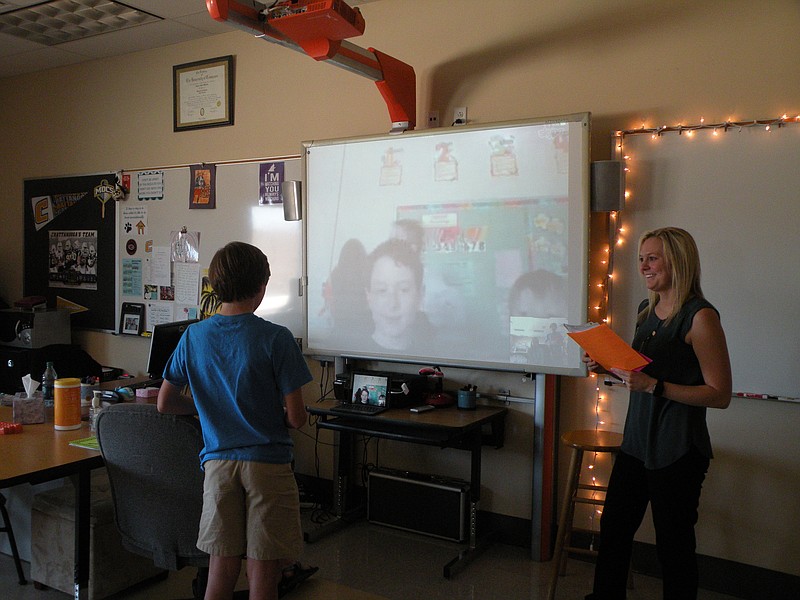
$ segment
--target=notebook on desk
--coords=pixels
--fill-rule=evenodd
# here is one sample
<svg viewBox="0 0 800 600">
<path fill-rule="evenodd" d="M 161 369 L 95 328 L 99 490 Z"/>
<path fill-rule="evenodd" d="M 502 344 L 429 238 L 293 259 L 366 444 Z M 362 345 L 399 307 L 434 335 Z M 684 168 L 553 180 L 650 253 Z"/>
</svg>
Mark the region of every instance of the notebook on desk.
<svg viewBox="0 0 800 600">
<path fill-rule="evenodd" d="M 369 416 L 378 414 L 384 411 L 389 407 L 387 403 L 391 388 L 391 383 L 388 374 L 382 374 L 355 372 L 352 377 L 352 387 L 350 391 L 349 400 L 341 402 L 331 409 L 332 412 L 347 414 L 365 415 Z"/>
</svg>

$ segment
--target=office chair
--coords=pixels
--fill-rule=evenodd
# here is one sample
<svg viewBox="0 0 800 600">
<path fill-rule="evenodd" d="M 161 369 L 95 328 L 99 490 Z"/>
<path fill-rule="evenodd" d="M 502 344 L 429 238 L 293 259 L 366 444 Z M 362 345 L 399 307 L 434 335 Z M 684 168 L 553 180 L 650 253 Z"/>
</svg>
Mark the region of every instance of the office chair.
<svg viewBox="0 0 800 600">
<path fill-rule="evenodd" d="M 115 521 L 120 532 L 123 545 L 130 552 L 150 558 L 158 567 L 175 571 L 187 566 L 198 567 L 198 574 L 192 585 L 194 598 L 203 598 L 208 577 L 208 555 L 196 548 L 196 543 L 202 508 L 203 473 L 200 467 L 199 453 L 203 446 L 200 424 L 195 417 L 160 414 L 154 404 L 123 403 L 104 408 L 97 417 L 97 438 L 108 471 L 115 513 Z M 236 593 L 236 598 L 247 598 L 247 591 Z"/>
</svg>

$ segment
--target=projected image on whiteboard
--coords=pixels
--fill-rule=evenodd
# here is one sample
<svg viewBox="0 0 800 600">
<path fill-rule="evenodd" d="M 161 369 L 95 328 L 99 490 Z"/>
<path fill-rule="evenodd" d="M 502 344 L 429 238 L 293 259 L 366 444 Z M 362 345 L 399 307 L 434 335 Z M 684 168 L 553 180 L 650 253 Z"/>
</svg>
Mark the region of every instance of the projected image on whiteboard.
<svg viewBox="0 0 800 600">
<path fill-rule="evenodd" d="M 490 129 L 444 135 L 381 139 L 309 147 L 307 158 L 308 196 L 308 352 L 423 363 L 469 365 L 496 368 L 552 367 L 555 373 L 579 367 L 579 357 L 561 334 L 563 322 L 580 322 L 585 275 L 582 260 L 584 203 L 581 168 L 569 169 L 571 151 L 573 164 L 580 165 L 583 147 L 580 128 L 571 130 L 568 122 L 524 128 Z"/>
<path fill-rule="evenodd" d="M 558 198 L 399 207 L 393 229 L 394 237 L 409 241 L 418 251 L 423 269 L 423 293 L 421 309 L 427 329 L 434 339 L 426 343 L 442 353 L 456 347 L 466 357 L 477 359 L 488 357 L 517 364 L 564 364 L 563 352 L 550 351 L 546 333 L 540 333 L 554 318 L 566 321 L 567 238 L 566 234 L 567 198 Z M 369 306 L 373 315 L 380 308 Z M 475 324 L 465 331 L 467 323 Z"/>
</svg>

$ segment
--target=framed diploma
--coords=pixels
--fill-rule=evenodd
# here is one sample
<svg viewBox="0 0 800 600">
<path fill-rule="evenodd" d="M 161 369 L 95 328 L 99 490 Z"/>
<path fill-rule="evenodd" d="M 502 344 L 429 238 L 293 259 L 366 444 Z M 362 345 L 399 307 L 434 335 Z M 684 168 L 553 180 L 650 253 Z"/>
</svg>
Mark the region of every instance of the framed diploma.
<svg viewBox="0 0 800 600">
<path fill-rule="evenodd" d="M 234 125 L 234 94 L 233 55 L 221 57 L 173 66 L 173 97 L 174 131 L 180 131 L 221 126 Z"/>
</svg>

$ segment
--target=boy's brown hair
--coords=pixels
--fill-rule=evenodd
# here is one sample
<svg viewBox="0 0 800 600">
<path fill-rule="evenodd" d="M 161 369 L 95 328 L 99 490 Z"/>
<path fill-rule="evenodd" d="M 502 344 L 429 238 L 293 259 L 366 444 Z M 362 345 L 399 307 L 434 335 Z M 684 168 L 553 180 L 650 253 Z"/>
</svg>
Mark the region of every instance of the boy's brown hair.
<svg viewBox="0 0 800 600">
<path fill-rule="evenodd" d="M 221 302 L 232 302 L 245 300 L 254 296 L 261 290 L 261 286 L 268 283 L 271 273 L 267 257 L 258 247 L 242 242 L 231 242 L 216 252 L 210 263 L 208 277 L 211 285 Z"/>
</svg>

